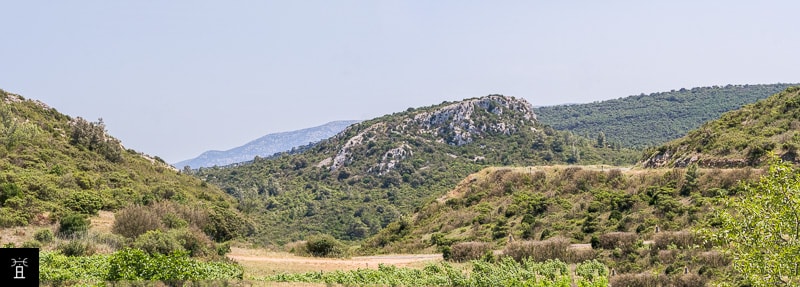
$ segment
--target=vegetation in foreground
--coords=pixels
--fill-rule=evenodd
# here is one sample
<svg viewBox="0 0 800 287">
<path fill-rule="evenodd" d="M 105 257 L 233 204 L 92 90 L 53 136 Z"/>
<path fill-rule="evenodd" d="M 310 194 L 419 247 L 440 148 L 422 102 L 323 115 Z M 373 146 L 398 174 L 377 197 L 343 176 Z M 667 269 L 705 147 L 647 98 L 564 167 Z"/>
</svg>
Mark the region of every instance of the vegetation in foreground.
<svg viewBox="0 0 800 287">
<path fill-rule="evenodd" d="M 242 268 L 234 263 L 224 262 L 205 262 L 190 258 L 187 252 L 175 252 L 169 255 L 157 254 L 151 255 L 141 250 L 135 249 L 123 249 L 112 254 L 108 254 L 78 257 L 68 256 L 54 252 L 44 252 L 40 254 L 40 280 L 44 283 L 56 285 L 82 283 L 87 284 L 100 284 L 106 281 L 162 281 L 177 284 L 187 281 L 242 279 L 243 273 Z"/>
<path fill-rule="evenodd" d="M 278 282 L 301 282 L 352 285 L 410 286 L 541 286 L 550 286 L 569 287 L 574 283 L 582 287 L 593 287 L 608 286 L 608 269 L 602 264 L 596 261 L 588 261 L 576 265 L 574 274 L 567 263 L 556 260 L 552 260 L 544 262 L 535 262 L 531 260 L 524 260 L 519 262 L 507 257 L 495 262 L 477 260 L 471 261 L 469 270 L 459 269 L 448 263 L 431 264 L 421 269 L 400 268 L 393 266 L 382 265 L 377 269 L 362 269 L 350 271 L 320 272 L 314 272 L 298 274 L 282 274 L 261 278 L 259 280 Z"/>
<path fill-rule="evenodd" d="M 733 268 L 754 286 L 800 286 L 800 174 L 791 164 L 774 159 L 768 173 L 757 182 L 747 185 L 738 197 L 727 200 L 727 208 L 720 210 L 716 218 L 705 232 L 706 237 L 716 244 L 732 258 Z"/>
</svg>

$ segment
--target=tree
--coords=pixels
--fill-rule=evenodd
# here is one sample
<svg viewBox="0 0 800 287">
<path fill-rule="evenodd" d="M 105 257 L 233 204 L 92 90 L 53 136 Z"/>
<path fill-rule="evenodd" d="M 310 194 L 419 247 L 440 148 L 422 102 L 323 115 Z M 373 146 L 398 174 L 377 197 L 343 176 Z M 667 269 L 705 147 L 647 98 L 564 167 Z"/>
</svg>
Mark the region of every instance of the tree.
<svg viewBox="0 0 800 287">
<path fill-rule="evenodd" d="M 606 141 L 606 137 L 604 133 L 604 132 L 600 131 L 598 135 L 596 145 L 597 148 L 605 148 L 607 144 Z"/>
<path fill-rule="evenodd" d="M 39 132 L 38 126 L 29 122 L 20 122 L 14 115 L 10 108 L 4 106 L 0 108 L 0 141 L 5 145 L 5 149 L 9 151 L 20 143 L 29 140 L 34 139 Z"/>
<path fill-rule="evenodd" d="M 688 196 L 692 194 L 690 193 L 697 189 L 698 182 L 697 184 L 698 178 L 698 165 L 695 163 L 693 163 L 688 166 L 684 179 L 684 182 L 680 190 L 680 194 L 683 196 Z"/>
<path fill-rule="evenodd" d="M 745 276 L 756 286 L 800 286 L 800 175 L 790 164 L 774 158 L 767 174 L 756 183 L 746 185 L 740 197 L 733 197 L 727 200 L 728 209 L 719 213 L 717 224 L 720 230 L 706 230 L 709 238 L 721 246 L 732 255 L 734 269 Z"/>
</svg>

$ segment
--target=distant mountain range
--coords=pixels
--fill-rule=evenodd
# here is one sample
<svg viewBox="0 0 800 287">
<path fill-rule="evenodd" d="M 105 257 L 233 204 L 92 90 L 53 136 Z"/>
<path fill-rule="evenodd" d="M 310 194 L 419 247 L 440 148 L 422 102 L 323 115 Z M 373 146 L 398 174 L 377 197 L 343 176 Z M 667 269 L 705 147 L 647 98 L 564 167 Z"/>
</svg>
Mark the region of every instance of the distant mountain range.
<svg viewBox="0 0 800 287">
<path fill-rule="evenodd" d="M 265 157 L 273 155 L 277 153 L 288 151 L 293 148 L 313 143 L 332 137 L 351 125 L 360 122 L 353 120 L 346 120 L 344 121 L 335 121 L 319 126 L 300 130 L 270 134 L 264 136 L 239 147 L 234 148 L 226 151 L 207 151 L 195 158 L 182 161 L 174 164 L 175 167 L 181 168 L 188 166 L 193 169 L 204 167 L 223 166 L 253 160 L 256 156 Z"/>
</svg>

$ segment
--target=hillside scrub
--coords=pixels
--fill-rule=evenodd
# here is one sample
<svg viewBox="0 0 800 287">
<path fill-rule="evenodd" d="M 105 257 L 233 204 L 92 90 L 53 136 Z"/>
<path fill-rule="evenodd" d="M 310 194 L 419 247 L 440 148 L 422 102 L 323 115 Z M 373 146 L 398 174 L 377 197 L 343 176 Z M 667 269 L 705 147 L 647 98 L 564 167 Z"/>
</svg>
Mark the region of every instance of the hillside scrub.
<svg viewBox="0 0 800 287">
<path fill-rule="evenodd" d="M 217 187 L 207 184 L 196 178 L 180 173 L 156 157 L 151 157 L 123 147 L 119 141 L 108 134 L 102 121 L 92 122 L 62 114 L 42 103 L 0 90 L 0 170 L 4 171 L 0 177 L 0 228 L 33 225 L 46 225 L 60 222 L 63 228 L 58 236 L 67 236 L 80 230 L 74 229 L 77 217 L 95 215 L 100 211 L 115 211 L 134 205 L 148 206 L 153 204 L 170 202 L 199 210 L 215 210 L 211 213 L 226 218 L 217 222 L 227 224 L 226 219 L 235 220 L 243 216 L 235 208 L 235 200 Z M 225 240 L 245 233 L 212 226 L 209 232 L 216 239 Z"/>
<path fill-rule="evenodd" d="M 422 208 L 411 219 L 400 236 L 396 231 L 384 230 L 362 244 L 363 252 L 431 252 L 448 250 L 462 242 L 488 242 L 504 250 L 504 256 L 520 260 L 528 257 L 537 262 L 553 258 L 572 263 L 595 259 L 614 269 L 617 274 L 663 273 L 664 277 L 650 278 L 669 285 L 682 280 L 684 271 L 702 277 L 703 281 L 722 278 L 731 272 L 727 255 L 712 252 L 711 246 L 702 242 L 691 230 L 712 220 L 714 209 L 721 207 L 724 200 L 743 191 L 740 183 L 753 181 L 764 172 L 758 169 L 716 169 L 698 168 L 691 172 L 687 169 L 660 169 L 626 170 L 603 166 L 551 166 L 545 167 L 488 168 L 467 177 L 453 190 Z M 503 230 L 508 236 L 496 237 L 497 230 Z"/>
<path fill-rule="evenodd" d="M 577 164 L 633 164 L 638 156 L 638 151 L 608 147 L 596 147 L 596 140 L 561 131 L 539 124 L 526 101 L 500 95 L 482 97 L 405 111 L 354 124 L 336 136 L 300 150 L 231 166 L 199 169 L 192 173 L 212 184 L 219 184 L 227 193 L 238 198 L 238 208 L 252 217 L 261 228 L 256 241 L 280 245 L 316 234 L 330 234 L 339 240 L 360 241 L 373 235 L 390 224 L 412 214 L 420 207 L 443 195 L 465 177 L 490 165 Z M 495 236 L 504 238 L 503 230 L 496 230 Z"/>
<path fill-rule="evenodd" d="M 796 164 L 800 162 L 800 103 L 800 86 L 794 86 L 769 97 L 744 106 L 740 109 L 728 112 L 690 132 L 684 137 L 670 142 L 662 146 L 646 150 L 641 165 L 648 167 L 686 167 L 693 163 L 705 167 L 761 167 L 769 164 L 769 154 L 774 154 L 782 159 Z"/>
</svg>

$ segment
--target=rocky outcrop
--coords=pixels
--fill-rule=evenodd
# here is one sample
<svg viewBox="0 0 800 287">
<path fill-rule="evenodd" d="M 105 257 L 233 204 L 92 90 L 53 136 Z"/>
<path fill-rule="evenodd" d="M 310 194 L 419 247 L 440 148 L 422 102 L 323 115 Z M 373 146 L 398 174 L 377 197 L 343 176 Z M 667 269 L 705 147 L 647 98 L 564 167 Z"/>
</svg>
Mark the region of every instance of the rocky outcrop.
<svg viewBox="0 0 800 287">
<path fill-rule="evenodd" d="M 328 166 L 332 171 L 346 166 L 353 161 L 353 156 L 358 152 L 371 153 L 377 142 L 385 143 L 388 139 L 389 144 L 381 144 L 380 158 L 373 158 L 376 163 L 369 168 L 369 172 L 381 175 L 393 170 L 401 162 L 413 156 L 415 147 L 409 141 L 435 142 L 458 146 L 469 144 L 478 139 L 490 136 L 514 134 L 524 127 L 534 130 L 536 118 L 531 104 L 524 100 L 500 95 L 491 95 L 485 97 L 470 99 L 453 103 L 446 103 L 436 107 L 409 111 L 401 115 L 401 119 L 390 122 L 377 121 L 355 125 L 339 134 L 337 138 L 343 143 L 335 155 L 318 163 L 319 167 Z M 352 129 L 359 131 L 354 134 Z M 348 139 L 345 135 L 352 135 Z"/>
<path fill-rule="evenodd" d="M 477 109 L 502 117 L 504 113 L 516 112 L 520 114 L 522 119 L 535 122 L 536 118 L 531 104 L 524 100 L 500 95 L 491 95 L 485 97 L 467 100 L 447 105 L 431 112 L 423 112 L 415 115 L 410 123 L 417 125 L 421 134 L 438 135 L 442 142 L 458 146 L 471 143 L 475 137 L 490 133 L 509 135 L 517 131 L 518 123 L 508 122 L 502 120 L 477 123 L 475 115 Z"/>
</svg>

